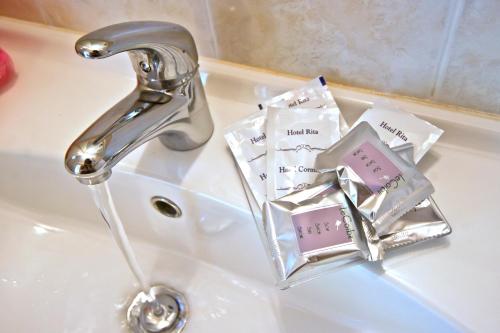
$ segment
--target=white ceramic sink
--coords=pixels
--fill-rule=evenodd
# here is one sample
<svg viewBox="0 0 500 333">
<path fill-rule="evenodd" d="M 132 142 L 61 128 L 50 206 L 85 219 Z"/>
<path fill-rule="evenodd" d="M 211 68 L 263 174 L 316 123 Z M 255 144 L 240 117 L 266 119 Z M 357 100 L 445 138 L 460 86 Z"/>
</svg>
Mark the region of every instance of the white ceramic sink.
<svg viewBox="0 0 500 333">
<path fill-rule="evenodd" d="M 202 63 L 210 108 L 215 124 L 215 133 L 207 145 L 190 152 L 171 152 L 154 140 L 135 151 L 116 167 L 110 181 L 111 192 L 142 267 L 151 281 L 165 283 L 186 294 L 191 310 L 186 332 L 417 332 L 494 331 L 500 323 L 496 313 L 500 305 L 500 271 L 494 263 L 500 260 L 498 247 L 500 180 L 496 173 L 500 164 L 500 127 L 498 121 L 401 100 L 395 100 L 341 87 L 332 88 L 349 123 L 373 103 L 391 104 L 425 117 L 447 131 L 419 166 L 436 186 L 435 198 L 455 230 L 451 237 L 392 254 L 382 267 L 368 264 L 348 267 L 286 291 L 276 289 L 232 160 L 223 140 L 222 131 L 225 126 L 255 111 L 258 100 L 298 85 L 303 81 L 205 59 Z M 138 287 L 93 204 L 88 189 L 70 177 L 63 168 L 64 151 L 77 135 L 132 88 L 136 80 L 126 55 L 93 62 L 84 60 L 75 55 L 72 47 L 79 34 L 8 19 L 0 19 L 0 46 L 12 55 L 18 72 L 18 80 L 0 96 L 0 310 L 1 331 L 20 332 L 126 332 L 125 311 Z M 151 207 L 150 197 L 162 195 L 177 203 L 184 214 L 179 218 L 166 218 Z"/>
</svg>

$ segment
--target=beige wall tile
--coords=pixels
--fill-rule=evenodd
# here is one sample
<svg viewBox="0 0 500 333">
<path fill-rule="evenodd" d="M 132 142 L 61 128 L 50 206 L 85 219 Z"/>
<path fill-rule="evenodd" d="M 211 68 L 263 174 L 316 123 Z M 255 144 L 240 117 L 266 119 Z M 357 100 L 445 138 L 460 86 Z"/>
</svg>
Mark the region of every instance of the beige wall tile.
<svg viewBox="0 0 500 333">
<path fill-rule="evenodd" d="M 2 0 L 0 3 L 0 15 L 18 18 L 35 22 L 44 23 L 39 11 L 38 6 L 40 1 L 34 0 Z"/>
<path fill-rule="evenodd" d="M 444 37 L 443 32 L 448 9 L 448 1 L 414 0 L 400 1 L 322 0 L 314 1 L 302 0 L 294 1 L 276 0 L 272 1 L 260 0 L 211 0 L 211 9 L 217 37 L 219 58 L 228 60 L 308 76 L 313 76 L 322 73 L 335 82 L 421 97 L 429 96 L 440 46 Z"/>
<path fill-rule="evenodd" d="M 486 111 L 500 114 L 500 0 L 484 0 L 478 1 L 468 0 L 465 5 L 463 13 L 452 48 L 443 86 L 437 89 L 437 93 L 435 99 L 442 102 L 480 109 Z"/>
<path fill-rule="evenodd" d="M 65 0 L 1 0 L 0 5 L 0 14 L 34 21 L 56 26 L 87 32 L 110 24 L 133 20 L 152 20 L 169 21 L 183 25 L 193 34 L 200 54 L 209 57 L 215 57 L 215 49 L 210 20 L 208 16 L 206 0 L 187 0 L 183 1 L 165 0 L 109 0 L 105 1 L 95 0 L 70 1 Z"/>
<path fill-rule="evenodd" d="M 107 0 L 0 0 L 0 15 L 4 15 L 87 32 L 111 24 L 131 20 L 155 20 L 170 21 L 184 25 L 193 33 L 200 55 L 306 76 L 325 75 L 330 81 L 382 91 L 425 98 L 432 98 L 436 101 L 500 113 L 500 44 L 497 40 L 500 29 L 500 20 L 496 19 L 500 11 L 500 2 L 496 0 L 467 0 L 450 52 L 450 58 L 443 61 L 444 79 L 431 96 L 440 55 L 445 41 L 445 26 L 454 0 L 195 0 Z"/>
</svg>

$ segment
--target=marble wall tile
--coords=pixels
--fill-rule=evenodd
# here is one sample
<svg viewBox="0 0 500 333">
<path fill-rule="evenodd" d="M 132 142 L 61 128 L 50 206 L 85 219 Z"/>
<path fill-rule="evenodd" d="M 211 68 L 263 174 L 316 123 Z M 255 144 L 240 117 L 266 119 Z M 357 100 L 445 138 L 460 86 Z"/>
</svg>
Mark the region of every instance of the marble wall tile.
<svg viewBox="0 0 500 333">
<path fill-rule="evenodd" d="M 183 1 L 175 0 L 111 0 L 107 1 L 93 0 L 0 0 L 0 15 L 9 16 L 81 31 L 88 32 L 104 26 L 125 21 L 136 20 L 152 20 L 169 21 L 183 25 L 190 30 L 196 42 L 200 54 L 209 57 L 215 57 L 215 48 L 210 17 L 208 15 L 206 0 L 187 0 Z"/>
<path fill-rule="evenodd" d="M 500 22 L 499 18 L 500 10 L 500 0 L 466 0 L 464 9 L 453 44 L 450 50 L 450 57 L 443 85 L 437 89 L 435 99 L 442 102 L 480 109 L 484 111 L 500 114 Z"/>
<path fill-rule="evenodd" d="M 306 76 L 312 76 L 322 73 L 332 81 L 389 92 L 422 97 L 429 96 L 440 46 L 444 37 L 443 33 L 449 5 L 448 1 L 419 0 L 388 0 L 380 1 L 358 0 L 236 0 L 210 0 L 217 40 L 218 56 L 224 59 Z"/>
</svg>

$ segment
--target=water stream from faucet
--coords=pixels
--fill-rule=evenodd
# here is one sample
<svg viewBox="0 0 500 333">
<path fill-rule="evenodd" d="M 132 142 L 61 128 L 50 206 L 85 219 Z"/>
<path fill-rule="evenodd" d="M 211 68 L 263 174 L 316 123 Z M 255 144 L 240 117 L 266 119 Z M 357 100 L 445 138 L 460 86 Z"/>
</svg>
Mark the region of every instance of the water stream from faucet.
<svg viewBox="0 0 500 333">
<path fill-rule="evenodd" d="M 107 181 L 96 185 L 89 185 L 94 201 L 110 230 L 115 242 L 123 254 L 131 271 L 144 292 L 147 293 L 150 289 L 150 284 L 146 279 L 142 270 L 139 265 L 126 233 L 111 196 L 109 186 Z"/>
<path fill-rule="evenodd" d="M 159 332 L 177 325 L 185 326 L 185 301 L 177 295 L 172 295 L 168 292 L 163 291 L 157 295 L 153 289 L 159 289 L 158 285 L 152 288 L 139 265 L 113 201 L 107 180 L 105 182 L 95 185 L 89 185 L 94 201 L 110 230 L 114 240 L 123 254 L 130 269 L 140 286 L 142 290 L 134 300 L 127 315 L 127 318 L 134 332 Z M 179 299 L 182 303 L 184 307 L 179 308 Z M 171 304 L 176 304 L 177 309 L 173 312 L 175 307 Z M 145 295 L 143 299 L 141 295 Z"/>
</svg>

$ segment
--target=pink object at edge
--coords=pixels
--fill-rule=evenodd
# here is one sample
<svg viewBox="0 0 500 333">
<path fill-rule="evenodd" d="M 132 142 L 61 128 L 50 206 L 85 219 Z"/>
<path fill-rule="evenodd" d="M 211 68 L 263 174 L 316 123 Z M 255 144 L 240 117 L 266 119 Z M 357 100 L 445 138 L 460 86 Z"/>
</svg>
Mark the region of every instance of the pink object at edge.
<svg viewBox="0 0 500 333">
<path fill-rule="evenodd" d="M 13 63 L 9 55 L 2 49 L 0 49 L 0 89 L 7 85 L 13 78 L 15 73 Z"/>
</svg>

